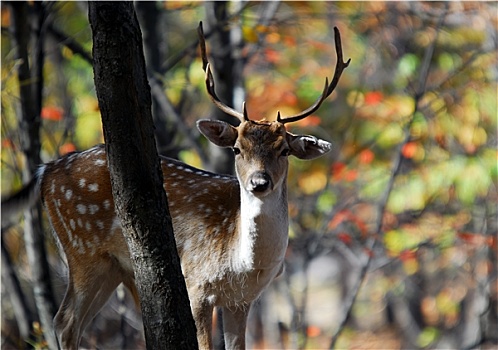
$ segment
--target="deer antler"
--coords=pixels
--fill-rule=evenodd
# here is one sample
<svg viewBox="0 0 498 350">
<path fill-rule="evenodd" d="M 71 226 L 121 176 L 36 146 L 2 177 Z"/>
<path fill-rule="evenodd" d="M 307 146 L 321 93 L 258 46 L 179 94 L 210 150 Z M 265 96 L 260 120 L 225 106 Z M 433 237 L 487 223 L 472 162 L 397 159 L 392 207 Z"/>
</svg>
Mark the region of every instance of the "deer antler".
<svg viewBox="0 0 498 350">
<path fill-rule="evenodd" d="M 223 103 L 216 94 L 215 89 L 215 85 L 213 75 L 210 68 L 210 64 L 207 57 L 205 39 L 202 24 L 200 21 L 198 29 L 199 42 L 201 50 L 201 54 L 203 63 L 203 70 L 205 71 L 205 75 L 206 87 L 209 95 L 213 103 L 221 110 L 227 114 L 233 116 L 237 118 L 242 122 L 249 121 L 244 103 L 244 113 L 241 113 Z"/>
<path fill-rule="evenodd" d="M 325 86 L 321 96 L 317 100 L 314 104 L 307 109 L 300 113 L 289 117 L 283 118 L 280 117 L 280 112 L 277 116 L 277 121 L 284 124 L 301 120 L 315 112 L 320 106 L 325 99 L 333 92 L 337 84 L 344 69 L 347 68 L 351 60 L 349 58 L 347 62 L 343 62 L 343 57 L 342 46 L 341 42 L 340 33 L 337 27 L 334 27 L 335 40 L 335 44 L 337 56 L 337 61 L 333 79 L 329 85 L 327 77 L 325 80 Z"/>
</svg>

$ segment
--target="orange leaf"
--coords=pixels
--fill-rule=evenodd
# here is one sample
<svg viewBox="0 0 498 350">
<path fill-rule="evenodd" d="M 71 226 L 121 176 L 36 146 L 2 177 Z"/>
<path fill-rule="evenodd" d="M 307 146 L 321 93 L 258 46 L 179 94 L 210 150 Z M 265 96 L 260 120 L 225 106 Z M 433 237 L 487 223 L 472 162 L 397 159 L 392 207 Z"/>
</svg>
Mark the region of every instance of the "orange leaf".
<svg viewBox="0 0 498 350">
<path fill-rule="evenodd" d="M 266 49 L 265 52 L 266 59 L 271 63 L 277 63 L 280 59 L 280 54 L 278 51 L 270 49 Z"/>
<path fill-rule="evenodd" d="M 418 145 L 414 142 L 409 142 L 404 145 L 401 151 L 402 155 L 406 158 L 411 159 L 416 153 Z"/>
<path fill-rule="evenodd" d="M 328 228 L 332 230 L 333 229 L 334 229 L 340 224 L 344 221 L 346 220 L 352 215 L 350 211 L 346 210 L 341 210 L 329 221 Z"/>
<path fill-rule="evenodd" d="M 62 155 L 76 151 L 76 146 L 72 143 L 69 142 L 64 144 L 59 147 L 59 153 Z"/>
<path fill-rule="evenodd" d="M 308 337 L 316 337 L 320 335 L 321 334 L 321 330 L 320 328 L 316 326 L 311 325 L 307 327 L 307 333 Z"/>
<path fill-rule="evenodd" d="M 356 180 L 358 176 L 358 174 L 357 170 L 348 170 L 345 174 L 345 176 L 344 177 L 347 182 L 352 182 Z"/>
<path fill-rule="evenodd" d="M 375 155 L 370 149 L 366 149 L 362 151 L 361 151 L 359 155 L 359 162 L 362 164 L 369 164 L 374 160 L 375 156 Z"/>
<path fill-rule="evenodd" d="M 332 164 L 331 169 L 332 175 L 334 180 L 336 180 L 336 181 L 341 179 L 346 168 L 346 164 L 345 164 L 341 162 L 337 162 Z"/>
<path fill-rule="evenodd" d="M 44 119 L 54 121 L 58 121 L 62 120 L 63 116 L 63 111 L 61 108 L 50 106 L 46 107 L 43 107 L 41 113 L 41 118 Z"/>
<path fill-rule="evenodd" d="M 371 106 L 379 104 L 383 99 L 384 97 L 382 93 L 382 92 L 377 91 L 373 91 L 371 92 L 367 92 L 365 95 L 365 101 L 364 99 L 365 105 L 369 105 Z"/>
<path fill-rule="evenodd" d="M 12 140 L 7 138 L 8 139 L 3 139 L 1 142 L 2 148 L 7 148 L 14 149 L 15 147 L 14 142 L 13 144 Z"/>
</svg>

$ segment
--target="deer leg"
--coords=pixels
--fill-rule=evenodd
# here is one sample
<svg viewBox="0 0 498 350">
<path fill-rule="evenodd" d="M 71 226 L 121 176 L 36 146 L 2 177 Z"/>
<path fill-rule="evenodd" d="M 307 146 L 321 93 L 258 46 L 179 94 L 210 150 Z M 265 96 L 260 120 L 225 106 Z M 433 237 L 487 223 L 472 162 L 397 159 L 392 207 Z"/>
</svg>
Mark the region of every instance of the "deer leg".
<svg viewBox="0 0 498 350">
<path fill-rule="evenodd" d="M 223 307 L 223 322 L 225 345 L 226 349 L 245 349 L 245 332 L 247 320 L 248 312 L 249 314 L 250 304 L 246 305 L 241 305 L 234 307 Z"/>
<path fill-rule="evenodd" d="M 204 300 L 195 300 L 195 299 L 191 301 L 192 314 L 194 318 L 197 331 L 197 337 L 199 349 L 213 349 L 212 340 L 212 320 L 213 306 Z"/>
<path fill-rule="evenodd" d="M 121 274 L 111 271 L 112 264 L 101 259 L 98 267 L 87 269 L 71 269 L 71 263 L 69 267 L 69 279 L 66 293 L 59 309 L 54 319 L 54 327 L 58 337 L 59 345 L 64 349 L 77 349 L 80 341 L 81 336 L 85 328 L 95 315 L 98 312 L 121 281 Z"/>
</svg>

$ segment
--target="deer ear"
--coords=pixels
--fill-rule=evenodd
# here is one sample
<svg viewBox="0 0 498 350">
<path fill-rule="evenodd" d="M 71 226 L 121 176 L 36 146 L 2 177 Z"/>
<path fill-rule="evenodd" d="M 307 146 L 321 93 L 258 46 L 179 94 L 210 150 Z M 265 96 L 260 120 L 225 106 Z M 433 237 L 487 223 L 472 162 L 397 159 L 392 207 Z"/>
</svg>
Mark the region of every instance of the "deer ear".
<svg viewBox="0 0 498 350">
<path fill-rule="evenodd" d="M 197 126 L 200 132 L 209 140 L 213 143 L 221 147 L 233 147 L 235 143 L 238 136 L 238 132 L 236 128 L 231 125 L 223 121 L 211 120 L 204 119 L 197 121 Z"/>
<path fill-rule="evenodd" d="M 300 159 L 313 159 L 318 157 L 330 151 L 332 146 L 332 144 L 326 141 L 316 138 L 312 136 L 302 135 L 294 135 L 287 132 L 287 139 L 290 149 L 290 153 Z"/>
</svg>

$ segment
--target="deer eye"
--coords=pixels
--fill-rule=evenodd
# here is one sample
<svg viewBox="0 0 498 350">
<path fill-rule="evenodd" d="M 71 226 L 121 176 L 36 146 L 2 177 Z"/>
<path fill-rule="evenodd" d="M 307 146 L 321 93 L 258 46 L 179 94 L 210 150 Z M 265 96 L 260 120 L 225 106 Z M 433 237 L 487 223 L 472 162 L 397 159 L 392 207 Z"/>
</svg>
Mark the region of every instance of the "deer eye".
<svg viewBox="0 0 498 350">
<path fill-rule="evenodd" d="M 240 149 L 236 147 L 232 147 L 232 149 L 235 155 L 239 155 L 241 153 Z"/>
<path fill-rule="evenodd" d="M 282 151 L 280 155 L 284 157 L 285 157 L 289 156 L 290 152 L 290 151 L 289 149 L 286 149 L 282 150 Z"/>
</svg>

